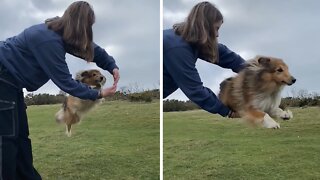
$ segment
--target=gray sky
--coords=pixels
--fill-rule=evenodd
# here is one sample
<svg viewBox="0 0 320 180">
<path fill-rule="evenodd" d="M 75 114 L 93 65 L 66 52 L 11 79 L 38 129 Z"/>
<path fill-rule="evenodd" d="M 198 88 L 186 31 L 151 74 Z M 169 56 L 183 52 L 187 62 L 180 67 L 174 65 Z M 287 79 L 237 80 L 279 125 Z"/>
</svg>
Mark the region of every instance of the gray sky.
<svg viewBox="0 0 320 180">
<path fill-rule="evenodd" d="M 306 90 L 310 93 L 315 92 L 320 94 L 320 82 L 319 84 L 320 72 L 319 68 L 320 62 L 320 1 L 316 0 L 280 0 L 211 0 L 210 2 L 216 5 L 220 10 L 224 16 L 224 23 L 220 29 L 219 34 L 219 42 L 225 45 L 246 59 L 252 58 L 256 55 L 267 55 L 281 58 L 288 64 L 290 73 L 296 77 L 297 81 L 292 87 L 286 87 L 282 95 L 287 96 L 302 89 Z M 191 9 L 200 0 L 164 0 L 163 15 L 163 23 L 164 29 L 171 28 L 174 23 L 183 21 Z M 231 71 L 207 63 L 200 60 L 197 63 L 197 67 L 204 85 L 210 88 L 218 94 L 219 84 L 225 78 L 234 75 Z M 187 99 L 180 90 L 167 98 L 185 100 Z"/>
<path fill-rule="evenodd" d="M 93 26 L 94 40 L 97 44 L 106 49 L 107 52 L 115 58 L 116 62 L 120 69 L 120 74 L 121 78 L 118 85 L 118 89 L 124 86 L 134 87 L 139 86 L 140 89 L 150 89 L 159 88 L 160 84 L 160 72 L 159 68 L 160 60 L 160 47 L 159 43 L 160 29 L 160 1 L 155 0 L 87 0 L 92 5 L 96 15 L 96 22 Z M 26 28 L 35 24 L 42 23 L 47 18 L 58 16 L 62 16 L 64 10 L 74 1 L 58 0 L 2 0 L 0 8 L 0 22 L 1 26 L 0 33 L 0 40 L 4 40 L 9 37 L 14 36 L 21 32 Z M 92 68 L 97 68 L 93 62 L 89 64 L 72 56 L 67 55 L 67 61 L 71 74 L 74 75 L 77 71 Z M 50 81 L 34 93 L 47 93 L 56 94 L 60 90 Z M 106 71 L 102 72 L 107 76 L 107 81 L 106 86 L 111 86 L 113 82 L 112 76 Z"/>
</svg>

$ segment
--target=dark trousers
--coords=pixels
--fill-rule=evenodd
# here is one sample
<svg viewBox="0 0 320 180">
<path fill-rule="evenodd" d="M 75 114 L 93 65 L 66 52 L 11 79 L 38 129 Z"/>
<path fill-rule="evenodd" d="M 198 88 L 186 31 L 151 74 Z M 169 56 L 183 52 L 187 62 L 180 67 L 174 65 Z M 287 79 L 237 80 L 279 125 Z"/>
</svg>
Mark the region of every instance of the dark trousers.
<svg viewBox="0 0 320 180">
<path fill-rule="evenodd" d="M 42 178 L 38 173 L 33 166 L 33 161 L 32 152 L 31 141 L 28 137 L 29 135 L 29 131 L 27 118 L 26 111 L 26 106 L 24 102 L 23 90 L 13 86 L 16 84 L 11 76 L 4 67 L 0 65 L 0 154 L 0 180 L 37 180 Z"/>
</svg>

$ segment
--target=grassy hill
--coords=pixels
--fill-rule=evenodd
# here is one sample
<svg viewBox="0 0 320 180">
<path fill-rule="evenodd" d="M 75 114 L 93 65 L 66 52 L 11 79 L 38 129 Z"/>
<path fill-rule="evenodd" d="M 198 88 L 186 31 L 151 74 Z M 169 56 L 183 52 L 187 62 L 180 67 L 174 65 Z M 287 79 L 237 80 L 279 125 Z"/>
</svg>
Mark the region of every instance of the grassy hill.
<svg viewBox="0 0 320 180">
<path fill-rule="evenodd" d="M 217 115 L 213 115 L 201 110 L 182 112 L 172 112 L 164 113 L 164 179 L 221 179 L 225 180 L 250 179 L 298 179 L 320 179 L 320 107 L 302 109 L 298 108 L 292 110 L 294 114 L 294 119 L 290 121 L 279 121 L 281 125 L 281 129 L 276 130 L 250 127 L 236 119 L 230 119 L 222 118 Z"/>
<path fill-rule="evenodd" d="M 82 179 L 86 180 L 91 179 L 159 179 L 159 101 L 150 103 L 132 103 L 125 101 L 107 101 L 90 112 L 79 125 L 73 126 L 73 136 L 69 138 L 65 135 L 65 126 L 57 124 L 54 119 L 54 115 L 62 105 L 53 105 L 31 106 L 28 107 L 30 134 L 32 140 L 34 161 L 34 165 L 44 179 Z"/>
</svg>

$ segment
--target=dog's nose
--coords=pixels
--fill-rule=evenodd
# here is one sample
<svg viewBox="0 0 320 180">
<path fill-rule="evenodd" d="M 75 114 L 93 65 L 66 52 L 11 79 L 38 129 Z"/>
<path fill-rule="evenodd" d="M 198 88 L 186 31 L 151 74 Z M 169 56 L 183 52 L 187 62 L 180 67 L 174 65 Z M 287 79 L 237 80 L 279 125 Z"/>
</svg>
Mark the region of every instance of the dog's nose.
<svg viewBox="0 0 320 180">
<path fill-rule="evenodd" d="M 292 84 L 296 82 L 296 80 L 293 76 L 292 79 Z"/>
</svg>

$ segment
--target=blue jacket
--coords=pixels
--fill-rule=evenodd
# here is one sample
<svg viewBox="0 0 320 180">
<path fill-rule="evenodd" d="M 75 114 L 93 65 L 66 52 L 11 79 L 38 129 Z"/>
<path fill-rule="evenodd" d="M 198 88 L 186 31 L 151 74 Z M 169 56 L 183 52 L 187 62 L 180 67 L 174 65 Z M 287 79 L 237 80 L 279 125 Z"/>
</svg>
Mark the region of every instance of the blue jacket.
<svg viewBox="0 0 320 180">
<path fill-rule="evenodd" d="M 217 113 L 223 116 L 228 115 L 230 109 L 221 103 L 221 102 L 213 92 L 208 88 L 204 87 L 197 70 L 195 66 L 198 58 L 198 50 L 193 46 L 185 41 L 178 35 L 176 35 L 172 29 L 168 29 L 163 31 L 163 97 L 165 98 L 175 91 L 180 88 L 189 99 L 198 105 L 203 109 L 209 112 L 213 113 Z M 243 67 L 245 61 L 238 55 L 230 50 L 225 46 L 221 44 L 218 45 L 219 57 L 219 61 L 217 65 L 222 67 L 231 69 L 235 72 L 239 72 Z"/>
<path fill-rule="evenodd" d="M 65 58 L 66 53 L 65 46 L 61 36 L 48 28 L 46 24 L 40 24 L 29 27 L 23 31 L 23 32 L 16 36 L 9 38 L 5 41 L 0 42 L 0 63 L 4 65 L 17 81 L 19 88 L 25 88 L 29 91 L 35 91 L 43 85 L 50 79 L 62 90 L 70 95 L 78 97 L 82 99 L 88 99 L 95 100 L 98 96 L 98 91 L 89 87 L 88 86 L 73 79 L 69 71 Z M 113 57 L 108 55 L 105 50 L 94 43 L 94 62 L 101 68 L 108 71 L 112 74 L 113 68 L 118 68 Z"/>
</svg>

